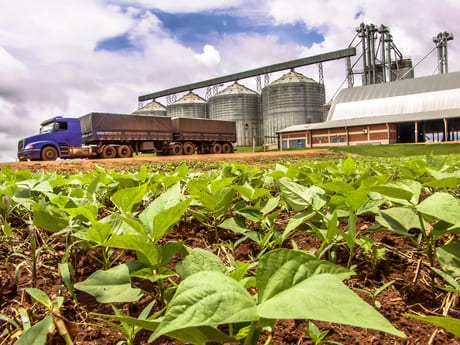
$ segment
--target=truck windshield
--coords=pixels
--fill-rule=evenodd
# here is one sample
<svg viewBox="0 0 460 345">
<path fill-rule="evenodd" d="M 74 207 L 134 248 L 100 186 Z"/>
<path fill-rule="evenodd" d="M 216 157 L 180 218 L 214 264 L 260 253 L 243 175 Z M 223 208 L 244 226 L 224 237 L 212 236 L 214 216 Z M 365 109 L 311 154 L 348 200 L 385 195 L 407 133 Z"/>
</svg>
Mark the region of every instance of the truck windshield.
<svg viewBox="0 0 460 345">
<path fill-rule="evenodd" d="M 50 122 L 50 123 L 45 124 L 41 126 L 40 130 L 40 134 L 41 133 L 51 132 L 52 131 L 54 126 L 54 122 Z"/>
</svg>

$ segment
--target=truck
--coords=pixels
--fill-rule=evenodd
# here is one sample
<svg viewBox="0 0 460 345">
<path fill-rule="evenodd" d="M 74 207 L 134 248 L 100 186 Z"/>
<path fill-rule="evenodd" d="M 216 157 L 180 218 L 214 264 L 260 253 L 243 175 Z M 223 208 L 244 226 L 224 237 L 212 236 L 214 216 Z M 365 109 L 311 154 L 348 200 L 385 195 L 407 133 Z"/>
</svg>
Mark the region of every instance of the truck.
<svg viewBox="0 0 460 345">
<path fill-rule="evenodd" d="M 79 118 L 56 116 L 41 123 L 39 134 L 19 140 L 17 157 L 20 161 L 33 160 L 46 160 L 86 158 L 125 158 L 132 157 L 134 153 L 155 153 L 159 155 L 185 155 L 209 153 L 230 153 L 234 152 L 233 145 L 236 141 L 236 122 L 198 118 L 175 118 L 158 116 L 105 113 L 92 112 Z"/>
</svg>

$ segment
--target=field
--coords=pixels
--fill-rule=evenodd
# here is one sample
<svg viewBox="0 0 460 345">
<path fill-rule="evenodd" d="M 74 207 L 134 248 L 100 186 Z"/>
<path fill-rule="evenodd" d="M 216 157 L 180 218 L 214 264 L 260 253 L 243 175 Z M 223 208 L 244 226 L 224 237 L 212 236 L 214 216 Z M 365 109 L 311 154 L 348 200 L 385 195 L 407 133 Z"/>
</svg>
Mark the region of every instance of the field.
<svg viewBox="0 0 460 345">
<path fill-rule="evenodd" d="M 384 148 L 387 158 L 366 157 L 367 147 L 358 152 L 318 150 L 248 153 L 178 157 L 138 157 L 131 159 L 3 163 L 0 175 L 0 330 L 0 344 L 244 344 L 450 344 L 460 344 L 460 311 L 458 307 L 460 256 L 459 154 L 444 154 L 458 149 L 458 145 L 414 146 Z M 404 150 L 414 156 L 403 156 Z"/>
</svg>

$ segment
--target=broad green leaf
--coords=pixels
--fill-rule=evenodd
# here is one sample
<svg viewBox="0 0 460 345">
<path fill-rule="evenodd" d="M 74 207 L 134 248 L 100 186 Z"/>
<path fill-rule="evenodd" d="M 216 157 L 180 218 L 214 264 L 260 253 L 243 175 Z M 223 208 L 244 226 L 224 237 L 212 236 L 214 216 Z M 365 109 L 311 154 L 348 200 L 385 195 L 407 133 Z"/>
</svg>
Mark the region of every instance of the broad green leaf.
<svg viewBox="0 0 460 345">
<path fill-rule="evenodd" d="M 243 217 L 233 217 L 227 219 L 219 225 L 220 228 L 227 229 L 237 233 L 241 233 L 243 234 L 249 231 L 251 229 L 246 228 L 245 225 L 245 218 Z"/>
<path fill-rule="evenodd" d="M 69 225 L 69 217 L 64 216 L 61 211 L 49 205 L 45 206 L 37 203 L 33 209 L 33 224 L 38 227 L 47 231 L 52 232 L 57 232 L 65 228 Z"/>
<path fill-rule="evenodd" d="M 340 167 L 340 168 L 345 175 L 350 175 L 354 173 L 355 171 L 355 164 L 354 160 L 350 157 L 349 157 L 344 161 L 343 161 Z"/>
<path fill-rule="evenodd" d="M 109 238 L 112 233 L 112 228 L 111 224 L 94 221 L 90 223 L 93 226 L 89 229 L 87 235 L 88 235 L 88 239 L 98 245 L 103 245 Z"/>
<path fill-rule="evenodd" d="M 455 188 L 458 186 L 459 182 L 459 178 L 457 177 L 445 177 L 447 178 L 438 179 L 432 180 L 434 181 L 425 182 L 424 185 L 435 189 L 446 188 Z"/>
<path fill-rule="evenodd" d="M 401 199 L 407 201 L 409 201 L 413 199 L 414 194 L 413 192 L 399 186 L 390 184 L 386 184 L 388 185 L 383 185 L 371 187 L 371 191 L 379 193 L 387 197 L 395 199 Z"/>
<path fill-rule="evenodd" d="M 341 279 L 347 279 L 353 274 L 347 269 L 327 261 L 323 261 L 305 252 L 281 248 L 274 250 L 263 256 L 259 263 L 256 276 L 258 289 L 259 303 L 261 303 L 315 275 L 329 273 L 337 276 Z"/>
<path fill-rule="evenodd" d="M 158 265 L 160 266 L 164 266 L 168 264 L 176 254 L 177 253 L 183 248 L 183 242 L 169 242 L 161 246 L 157 246 L 158 258 Z"/>
<path fill-rule="evenodd" d="M 224 274 L 228 274 L 228 270 L 219 257 L 208 251 L 200 248 L 195 248 L 190 250 L 188 255 L 180 262 L 176 264 L 176 270 L 183 280 L 184 279 L 196 273 L 203 271 L 213 271 L 220 272 Z"/>
<path fill-rule="evenodd" d="M 76 218 L 82 217 L 86 219 L 84 220 L 90 221 L 96 219 L 98 213 L 98 209 L 96 206 L 86 205 L 88 206 L 84 206 L 72 208 L 63 208 L 62 210 L 71 216 L 71 217 Z"/>
<path fill-rule="evenodd" d="M 33 288 L 26 288 L 26 292 L 37 301 L 44 305 L 46 308 L 51 309 L 52 305 L 52 303 L 50 299 L 46 293 L 39 289 Z"/>
<path fill-rule="evenodd" d="M 288 234 L 296 229 L 307 220 L 314 216 L 317 213 L 313 211 L 307 211 L 299 213 L 298 213 L 289 219 L 288 225 L 287 225 L 283 234 L 283 237 L 286 238 Z"/>
<path fill-rule="evenodd" d="M 113 236 L 103 245 L 109 247 L 132 250 L 136 251 L 140 261 L 149 266 L 154 267 L 159 266 L 159 258 L 158 247 L 153 243 L 144 241 L 139 235 L 128 234 L 128 235 Z"/>
<path fill-rule="evenodd" d="M 264 215 L 266 215 L 273 211 L 279 204 L 280 200 L 280 198 L 279 197 L 275 197 L 273 198 L 269 198 L 263 206 L 263 208 L 259 211 Z"/>
<path fill-rule="evenodd" d="M 205 326 L 216 327 L 221 324 L 245 322 L 255 321 L 259 318 L 256 313 L 256 303 L 251 295 L 233 279 L 219 272 L 202 271 L 192 275 L 182 281 L 169 305 L 164 318 L 152 336 L 149 340 L 152 341 L 162 335 L 183 329 L 192 327 Z"/>
<path fill-rule="evenodd" d="M 342 181 L 336 181 L 332 182 L 329 182 L 321 186 L 325 189 L 329 190 L 338 194 L 345 195 L 355 190 L 355 188 L 350 184 L 346 183 Z"/>
<path fill-rule="evenodd" d="M 138 267 L 131 267 L 127 264 L 123 264 L 114 267 L 106 271 L 99 270 L 91 274 L 85 281 L 77 283 L 73 286 L 77 289 L 84 291 L 95 297 L 98 302 L 103 303 L 126 302 L 133 302 L 139 300 L 143 295 L 142 291 L 143 290 L 131 287 L 131 282 L 130 273 L 138 270 Z"/>
<path fill-rule="evenodd" d="M 460 284 L 457 282 L 455 277 L 445 272 L 434 267 L 430 267 L 430 269 L 439 275 L 444 279 L 451 285 L 452 289 L 456 291 L 456 293 L 460 293 Z M 451 288 L 442 288 L 441 286 L 441 289 L 448 290 Z"/>
<path fill-rule="evenodd" d="M 47 333 L 50 328 L 53 321 L 52 316 L 48 316 L 24 332 L 24 333 L 15 343 L 15 345 L 42 345 L 46 344 Z"/>
<path fill-rule="evenodd" d="M 298 184 L 287 178 L 282 178 L 278 179 L 278 184 L 282 193 L 283 193 L 283 197 L 289 205 L 292 208 L 297 211 L 303 211 L 311 205 L 314 210 L 319 210 L 325 205 L 326 201 L 326 194 L 324 190 L 316 186 L 308 187 Z"/>
<path fill-rule="evenodd" d="M 438 219 L 443 220 L 449 223 L 454 224 L 460 223 L 460 207 L 457 199 L 453 196 L 447 193 L 435 193 L 426 199 L 416 206 L 416 210 L 424 214 Z"/>
<path fill-rule="evenodd" d="M 406 314 L 403 314 L 403 316 L 420 320 L 428 322 L 441 327 L 458 337 L 460 337 L 460 319 L 455 318 L 451 317 L 427 316 L 422 316 Z"/>
<path fill-rule="evenodd" d="M 152 236 L 155 242 L 159 240 L 171 227 L 177 223 L 186 211 L 192 199 L 190 198 L 183 201 L 170 208 L 164 210 L 160 212 L 153 218 L 152 229 Z"/>
<path fill-rule="evenodd" d="M 421 227 L 419 219 L 415 213 L 411 210 L 407 208 L 394 207 L 386 210 L 381 210 L 376 218 L 376 221 L 386 228 L 391 231 L 399 234 L 408 236 L 412 236 L 409 232 L 410 229 L 415 228 L 420 229 Z"/>
<path fill-rule="evenodd" d="M 354 326 L 379 330 L 404 338 L 405 334 L 393 327 L 390 322 L 353 292 L 336 277 L 330 274 L 315 275 L 301 281 L 287 289 L 280 291 L 268 299 L 264 299 L 257 308 L 258 315 L 265 318 L 274 319 L 309 319 L 337 323 L 346 324 Z"/>
<path fill-rule="evenodd" d="M 12 229 L 8 222 L 5 220 L 2 226 L 2 230 L 5 235 L 5 236 L 10 237 L 12 236 Z"/>
<path fill-rule="evenodd" d="M 460 242 L 456 242 L 445 245 L 436 248 L 436 255 L 440 263 L 443 270 L 447 272 L 456 278 L 460 277 Z"/>
<path fill-rule="evenodd" d="M 111 199 L 118 209 L 125 213 L 129 213 L 133 211 L 134 208 L 142 202 L 143 198 L 146 193 L 147 187 L 149 183 L 146 183 L 137 187 L 127 188 L 119 190 L 112 195 Z"/>
</svg>

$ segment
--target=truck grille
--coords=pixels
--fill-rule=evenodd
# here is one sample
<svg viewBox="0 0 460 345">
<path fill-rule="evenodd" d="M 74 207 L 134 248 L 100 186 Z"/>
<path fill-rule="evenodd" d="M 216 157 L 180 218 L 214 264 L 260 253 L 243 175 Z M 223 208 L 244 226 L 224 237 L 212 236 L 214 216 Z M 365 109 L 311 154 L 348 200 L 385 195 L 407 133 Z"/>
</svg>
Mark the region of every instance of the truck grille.
<svg viewBox="0 0 460 345">
<path fill-rule="evenodd" d="M 24 140 L 20 140 L 18 143 L 18 151 L 22 151 L 24 147 Z"/>
</svg>

